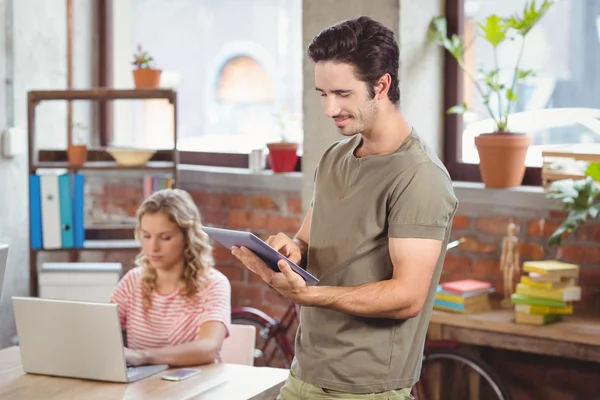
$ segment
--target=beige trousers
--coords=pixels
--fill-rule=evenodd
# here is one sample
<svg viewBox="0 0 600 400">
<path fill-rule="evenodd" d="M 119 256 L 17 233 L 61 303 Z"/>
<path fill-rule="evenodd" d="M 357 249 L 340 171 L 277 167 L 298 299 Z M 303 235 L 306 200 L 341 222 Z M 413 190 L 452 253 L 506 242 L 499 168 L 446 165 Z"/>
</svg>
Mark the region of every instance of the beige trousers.
<svg viewBox="0 0 600 400">
<path fill-rule="evenodd" d="M 363 394 L 355 394 L 336 391 L 320 388 L 300 380 L 290 374 L 283 386 L 277 399 L 280 400 L 323 400 L 327 399 L 342 400 L 395 400 L 414 400 L 410 388 L 400 389 L 377 393 Z"/>
</svg>

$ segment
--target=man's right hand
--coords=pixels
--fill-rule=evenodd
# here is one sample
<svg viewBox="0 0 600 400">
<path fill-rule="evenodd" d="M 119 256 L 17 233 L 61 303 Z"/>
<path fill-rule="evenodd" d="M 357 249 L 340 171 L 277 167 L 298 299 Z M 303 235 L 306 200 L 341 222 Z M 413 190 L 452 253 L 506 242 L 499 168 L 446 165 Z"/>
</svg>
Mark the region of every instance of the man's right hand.
<svg viewBox="0 0 600 400">
<path fill-rule="evenodd" d="M 295 242 L 289 237 L 283 233 L 279 233 L 269 237 L 265 242 L 270 246 L 279 252 L 290 260 L 296 264 L 299 264 L 302 258 L 302 254 L 299 245 Z"/>
</svg>

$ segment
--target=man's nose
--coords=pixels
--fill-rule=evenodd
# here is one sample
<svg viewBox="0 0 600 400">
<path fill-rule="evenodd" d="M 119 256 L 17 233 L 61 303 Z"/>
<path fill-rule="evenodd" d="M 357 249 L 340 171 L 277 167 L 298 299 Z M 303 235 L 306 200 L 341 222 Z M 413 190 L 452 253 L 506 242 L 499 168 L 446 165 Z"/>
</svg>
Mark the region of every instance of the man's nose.
<svg viewBox="0 0 600 400">
<path fill-rule="evenodd" d="M 329 118 L 333 117 L 340 114 L 340 109 L 335 100 L 331 97 L 324 99 L 323 104 L 325 111 L 326 116 Z"/>
</svg>

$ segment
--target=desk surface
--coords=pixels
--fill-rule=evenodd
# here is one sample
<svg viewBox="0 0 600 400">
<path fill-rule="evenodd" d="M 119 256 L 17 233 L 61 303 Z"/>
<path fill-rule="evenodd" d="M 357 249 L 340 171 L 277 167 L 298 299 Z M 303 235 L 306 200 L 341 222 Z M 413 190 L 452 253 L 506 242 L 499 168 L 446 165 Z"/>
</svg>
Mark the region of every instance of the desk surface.
<svg viewBox="0 0 600 400">
<path fill-rule="evenodd" d="M 229 364 L 215 364 L 196 367 L 202 370 L 201 374 L 180 382 L 164 381 L 160 377 L 164 372 L 130 384 L 112 383 L 26 374 L 22 370 L 19 347 L 11 347 L 0 351 L 0 399 L 9 398 L 13 400 L 45 399 L 52 400 L 83 398 L 87 400 L 126 399 L 164 400 L 177 399 L 196 399 L 217 400 L 226 399 L 230 400 L 243 399 L 274 399 L 288 375 L 288 371 L 284 369 L 257 367 Z"/>
<path fill-rule="evenodd" d="M 594 361 L 600 361 L 600 316 L 585 316 L 573 315 L 567 316 L 561 321 L 542 326 L 533 326 L 514 323 L 514 310 L 493 310 L 488 312 L 467 315 L 434 310 L 431 317 L 429 333 L 432 339 L 447 339 L 475 345 L 488 345 L 501 348 Z"/>
</svg>

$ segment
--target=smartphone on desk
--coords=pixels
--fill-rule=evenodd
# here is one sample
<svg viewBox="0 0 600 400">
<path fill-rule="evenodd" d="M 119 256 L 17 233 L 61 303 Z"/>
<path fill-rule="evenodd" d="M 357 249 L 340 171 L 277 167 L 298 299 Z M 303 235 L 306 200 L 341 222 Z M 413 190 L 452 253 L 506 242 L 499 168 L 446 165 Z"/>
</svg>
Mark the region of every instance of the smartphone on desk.
<svg viewBox="0 0 600 400">
<path fill-rule="evenodd" d="M 164 374 L 161 378 L 165 380 L 174 381 L 181 381 L 187 379 L 200 373 L 202 371 L 195 369 L 187 368 L 183 368 Z"/>
</svg>

